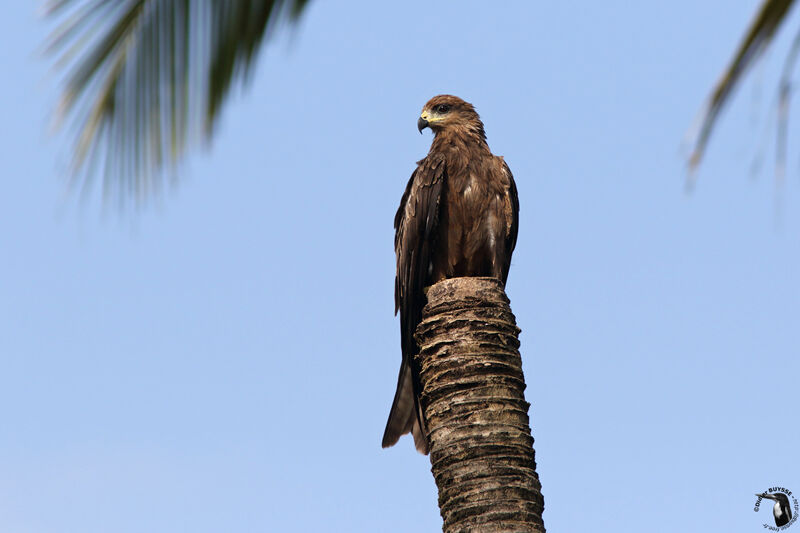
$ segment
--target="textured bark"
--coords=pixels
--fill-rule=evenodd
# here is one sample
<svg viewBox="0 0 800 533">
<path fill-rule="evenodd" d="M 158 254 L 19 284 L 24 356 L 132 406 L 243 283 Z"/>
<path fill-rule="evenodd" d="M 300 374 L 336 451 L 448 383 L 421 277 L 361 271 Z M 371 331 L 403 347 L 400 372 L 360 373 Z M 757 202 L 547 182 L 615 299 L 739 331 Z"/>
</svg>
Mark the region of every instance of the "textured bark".
<svg viewBox="0 0 800 533">
<path fill-rule="evenodd" d="M 444 532 L 545 532 L 542 515 L 544 506 L 539 479 L 535 470 L 535 459 L 528 415 L 529 404 L 524 399 L 525 382 L 522 372 L 517 327 L 501 282 L 493 278 L 453 278 L 434 284 L 427 292 L 428 301 L 416 337 L 420 347 L 422 402 L 428 425 L 432 471 L 439 490 L 439 503 Z"/>
</svg>

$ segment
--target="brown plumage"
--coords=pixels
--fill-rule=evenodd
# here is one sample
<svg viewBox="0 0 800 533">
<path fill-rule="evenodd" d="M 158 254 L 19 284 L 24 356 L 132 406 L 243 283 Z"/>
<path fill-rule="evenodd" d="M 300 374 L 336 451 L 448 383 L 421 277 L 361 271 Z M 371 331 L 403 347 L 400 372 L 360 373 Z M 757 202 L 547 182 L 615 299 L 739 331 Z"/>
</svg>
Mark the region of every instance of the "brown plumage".
<svg viewBox="0 0 800 533">
<path fill-rule="evenodd" d="M 428 155 L 419 162 L 407 185 L 395 218 L 395 248 L 397 259 L 395 290 L 396 312 L 400 311 L 402 361 L 396 393 L 383 438 L 382 447 L 393 446 L 403 434 L 412 432 L 417 451 L 428 454 L 427 432 L 420 397 L 419 366 L 415 360 L 418 349 L 414 337 L 426 300 L 424 288 L 449 277 L 490 276 L 506 281 L 517 236 L 519 208 L 516 187 L 510 170 L 502 158 L 492 154 L 487 144 L 483 124 L 473 106 L 455 96 L 440 95 L 433 98 L 424 106 L 418 122 L 419 130 L 429 126 L 435 135 Z"/>
</svg>

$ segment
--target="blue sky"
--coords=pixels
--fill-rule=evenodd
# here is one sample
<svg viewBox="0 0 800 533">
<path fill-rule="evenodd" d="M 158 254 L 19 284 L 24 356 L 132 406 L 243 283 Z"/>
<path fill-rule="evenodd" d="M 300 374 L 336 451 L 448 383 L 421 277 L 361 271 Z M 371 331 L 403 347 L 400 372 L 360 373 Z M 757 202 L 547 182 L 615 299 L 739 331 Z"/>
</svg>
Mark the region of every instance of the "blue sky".
<svg viewBox="0 0 800 533">
<path fill-rule="evenodd" d="M 687 194 L 680 142 L 754 12 L 756 0 L 694 2 L 508 3 L 499 8 L 485 2 L 392 4 L 313 2 L 302 23 L 264 49 L 252 83 L 231 100 L 211 149 L 189 157 L 178 184 L 140 214 L 122 214 L 91 199 L 83 204 L 65 189 L 68 143 L 47 129 L 58 96 L 57 79 L 39 53 L 49 27 L 29 2 L 10 2 L 1 20 L 4 126 L 0 131 L 4 188 L 0 206 L 0 531 L 18 533 L 283 531 L 439 531 L 441 525 L 429 463 L 405 437 L 394 449 L 379 448 L 400 361 L 398 321 L 393 314 L 393 215 L 415 162 L 426 154 L 431 138 L 415 131 L 419 109 L 435 93 L 454 93 L 474 103 L 484 120 L 492 150 L 505 157 L 515 175 L 521 202 L 520 234 L 507 288 L 519 326 L 548 531 L 757 531 L 771 518 L 766 509 L 753 513 L 754 493 L 780 484 L 800 493 L 800 357 L 800 216 L 799 113 L 793 113 L 787 180 L 777 186 L 772 166 L 775 81 L 797 19 L 739 91 L 723 116 L 693 193 Z M 762 145 L 766 163 L 759 174 L 749 170 Z"/>
</svg>

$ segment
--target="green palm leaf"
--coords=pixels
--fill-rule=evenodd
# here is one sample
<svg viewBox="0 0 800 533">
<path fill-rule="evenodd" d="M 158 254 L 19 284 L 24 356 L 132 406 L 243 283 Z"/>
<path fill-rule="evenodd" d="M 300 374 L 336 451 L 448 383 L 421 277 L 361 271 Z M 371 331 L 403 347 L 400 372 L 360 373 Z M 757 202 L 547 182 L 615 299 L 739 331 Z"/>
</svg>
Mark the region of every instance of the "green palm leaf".
<svg viewBox="0 0 800 533">
<path fill-rule="evenodd" d="M 96 173 L 103 173 L 105 194 L 118 193 L 120 200 L 131 197 L 142 201 L 160 187 L 165 171 L 178 163 L 188 147 L 200 141 L 210 139 L 224 102 L 233 84 L 247 79 L 264 39 L 271 37 L 282 22 L 297 20 L 309 0 L 51 0 L 46 11 L 59 22 L 49 39 L 47 50 L 56 57 L 56 66 L 66 72 L 64 89 L 57 115 L 58 123 L 66 119 L 76 134 L 72 163 L 74 181 L 87 185 Z"/>
<path fill-rule="evenodd" d="M 712 91 L 707 104 L 700 116 L 700 126 L 690 158 L 690 167 L 695 168 L 701 160 L 714 125 L 720 111 L 729 98 L 733 90 L 747 69 L 760 55 L 770 43 L 781 23 L 785 20 L 794 0 L 765 0 L 742 40 L 731 62 Z"/>
</svg>

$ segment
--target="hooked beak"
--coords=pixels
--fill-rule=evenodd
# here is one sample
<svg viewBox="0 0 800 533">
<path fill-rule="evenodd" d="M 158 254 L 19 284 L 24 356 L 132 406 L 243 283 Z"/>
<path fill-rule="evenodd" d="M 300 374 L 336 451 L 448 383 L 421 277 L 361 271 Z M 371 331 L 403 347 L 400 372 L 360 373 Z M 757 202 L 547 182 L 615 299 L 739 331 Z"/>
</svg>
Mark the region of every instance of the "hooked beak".
<svg viewBox="0 0 800 533">
<path fill-rule="evenodd" d="M 767 493 L 763 493 L 761 494 L 757 494 L 755 495 L 762 498 L 766 498 L 770 499 L 778 501 L 776 500 L 778 499 L 771 494 Z"/>
<path fill-rule="evenodd" d="M 427 127 L 428 127 L 429 123 L 425 118 L 421 117 L 418 120 L 417 124 L 420 134 L 422 134 L 422 130 Z"/>
</svg>

